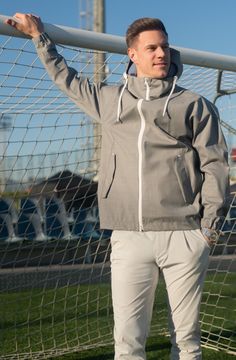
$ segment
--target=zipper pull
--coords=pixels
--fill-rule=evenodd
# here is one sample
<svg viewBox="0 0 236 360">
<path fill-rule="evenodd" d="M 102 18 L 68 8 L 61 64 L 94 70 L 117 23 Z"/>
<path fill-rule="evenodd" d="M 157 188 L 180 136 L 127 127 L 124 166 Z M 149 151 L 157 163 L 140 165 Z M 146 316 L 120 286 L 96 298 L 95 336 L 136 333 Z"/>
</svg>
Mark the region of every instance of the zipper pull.
<svg viewBox="0 0 236 360">
<path fill-rule="evenodd" d="M 143 232 L 144 230 L 143 225 L 141 223 L 139 226 L 139 232 Z"/>
</svg>

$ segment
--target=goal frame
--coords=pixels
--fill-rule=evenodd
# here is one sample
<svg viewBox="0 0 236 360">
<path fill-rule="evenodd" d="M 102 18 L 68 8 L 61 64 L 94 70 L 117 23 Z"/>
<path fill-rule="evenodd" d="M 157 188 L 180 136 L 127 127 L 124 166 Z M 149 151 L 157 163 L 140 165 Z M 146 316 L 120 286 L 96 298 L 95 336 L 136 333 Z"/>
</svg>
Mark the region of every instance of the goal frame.
<svg viewBox="0 0 236 360">
<path fill-rule="evenodd" d="M 124 37 L 107 34 L 98 33 L 54 24 L 44 23 L 45 30 L 55 42 L 57 44 L 93 50 L 96 51 L 107 52 L 122 55 L 126 55 L 127 51 Z M 203 51 L 174 46 L 170 46 L 179 51 L 184 65 L 189 65 L 206 68 L 214 69 L 218 70 L 219 79 L 217 84 L 215 97 L 212 101 L 216 102 L 220 97 L 236 93 L 236 89 L 231 89 L 227 91 L 221 88 L 221 78 L 222 72 L 236 72 L 236 57 Z M 109 278 L 109 272 L 107 258 L 107 254 L 104 255 L 105 262 L 100 266 L 94 265 L 93 273 L 90 279 L 98 283 L 100 280 L 108 282 Z M 0 15 L 0 35 L 12 37 L 29 39 L 29 38 L 3 22 L 9 17 L 4 15 Z M 78 271 L 84 272 L 85 281 L 89 267 L 85 264 L 70 269 L 70 265 L 63 265 L 65 270 L 67 270 L 72 280 L 68 282 L 68 286 L 80 281 L 82 277 L 77 277 Z M 236 354 L 236 349 L 227 349 L 211 343 L 206 338 L 206 342 L 203 346 L 219 350 L 223 350 L 229 353 Z M 18 279 L 12 275 L 11 282 L 18 281 L 23 273 L 25 277 L 32 277 L 25 267 L 22 272 L 18 271 Z M 236 129 L 221 120 L 224 127 L 233 134 L 236 135 Z M 44 274 L 39 270 L 35 281 L 42 282 L 48 274 Z M 61 251 L 64 257 L 70 246 L 66 246 Z M 47 355 L 52 356 L 57 351 L 53 350 L 48 351 Z M 61 268 L 58 268 L 55 277 L 59 278 L 60 274 Z M 79 350 L 76 346 L 71 348 L 71 352 Z M 59 351 L 66 353 L 70 351 L 67 349 Z M 86 345 L 82 348 L 89 348 L 93 345 Z M 23 359 L 23 355 L 19 355 L 19 359 Z M 101 346 L 105 344 L 105 340 L 104 343 L 96 346 Z M 35 354 L 35 359 L 40 355 Z M 8 359 L 14 359 L 9 355 Z M 216 271 L 212 268 L 210 272 Z M 37 251 L 37 245 L 34 250 Z M 83 255 L 85 257 L 86 250 Z M 104 273 L 101 272 L 105 269 Z M 31 354 L 33 360 L 33 355 Z"/>
</svg>

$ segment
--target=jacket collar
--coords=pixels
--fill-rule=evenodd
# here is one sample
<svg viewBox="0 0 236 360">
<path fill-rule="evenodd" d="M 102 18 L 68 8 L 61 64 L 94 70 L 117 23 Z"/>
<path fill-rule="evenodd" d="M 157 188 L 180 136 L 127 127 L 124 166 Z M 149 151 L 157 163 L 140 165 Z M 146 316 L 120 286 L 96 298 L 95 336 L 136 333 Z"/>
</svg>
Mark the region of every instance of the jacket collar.
<svg viewBox="0 0 236 360">
<path fill-rule="evenodd" d="M 168 78 L 164 80 L 163 79 L 147 78 L 137 78 L 136 76 L 128 75 L 127 88 L 129 92 L 137 98 L 142 98 L 148 100 L 152 100 L 160 97 L 168 93 L 172 86 L 173 80 L 173 78 Z"/>
</svg>

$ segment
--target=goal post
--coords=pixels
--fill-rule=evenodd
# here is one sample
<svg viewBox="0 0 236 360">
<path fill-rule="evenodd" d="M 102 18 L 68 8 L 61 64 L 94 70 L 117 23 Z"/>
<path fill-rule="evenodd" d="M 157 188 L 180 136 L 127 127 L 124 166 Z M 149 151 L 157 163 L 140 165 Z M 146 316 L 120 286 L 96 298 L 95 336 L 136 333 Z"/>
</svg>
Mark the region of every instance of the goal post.
<svg viewBox="0 0 236 360">
<path fill-rule="evenodd" d="M 51 358 L 64 354 L 112 344 L 113 325 L 110 284 L 110 231 L 100 231 L 97 202 L 97 172 L 99 159 L 93 153 L 99 154 L 100 134 L 93 131 L 96 124 L 62 93 L 51 82 L 37 56 L 32 42 L 4 23 L 6 16 L 0 15 L 0 223 L 0 332 L 1 340 L 0 359 L 42 359 Z M 231 206 L 222 229 L 223 234 L 212 250 L 203 296 L 201 309 L 202 345 L 216 350 L 236 354 L 235 327 L 236 285 L 236 198 L 236 58 L 229 56 L 176 47 L 180 52 L 185 67 L 179 84 L 203 95 L 217 105 L 230 156 Z M 120 84 L 127 61 L 124 37 L 98 33 L 45 23 L 45 29 L 58 45 L 58 50 L 66 59 L 69 65 L 77 69 L 79 73 L 93 81 L 100 77 L 108 84 Z M 165 286 L 161 278 L 154 307 L 151 335 L 168 334 Z"/>
</svg>

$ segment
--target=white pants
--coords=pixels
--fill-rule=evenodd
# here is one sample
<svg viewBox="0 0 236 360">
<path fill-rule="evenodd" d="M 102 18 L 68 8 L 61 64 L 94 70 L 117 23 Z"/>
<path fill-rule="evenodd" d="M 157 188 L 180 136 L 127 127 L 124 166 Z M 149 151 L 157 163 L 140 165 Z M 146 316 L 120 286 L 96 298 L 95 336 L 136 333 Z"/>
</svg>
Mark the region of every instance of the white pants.
<svg viewBox="0 0 236 360">
<path fill-rule="evenodd" d="M 201 360 L 199 313 L 203 284 L 208 264 L 210 247 L 199 230 L 183 231 L 140 232 L 122 231 L 114 231 L 111 238 L 112 248 L 111 259 L 112 291 L 114 318 L 115 360 L 146 360 L 145 345 L 149 330 L 156 287 L 158 282 L 160 270 L 162 271 L 167 288 L 169 308 L 169 327 L 172 345 L 171 360 Z"/>
</svg>

